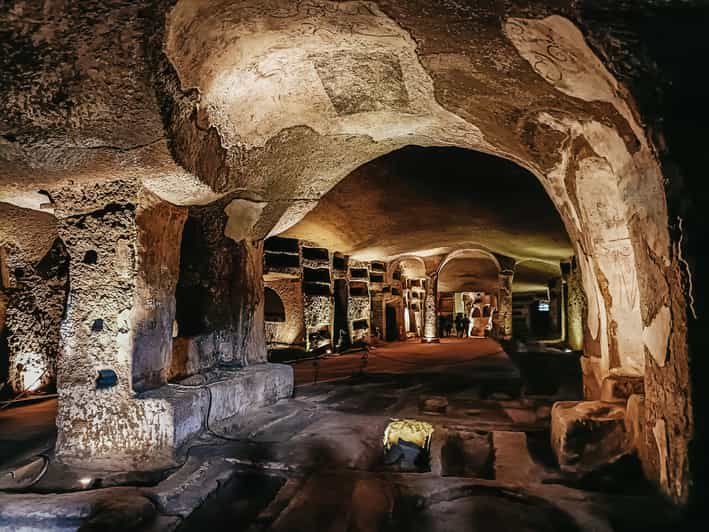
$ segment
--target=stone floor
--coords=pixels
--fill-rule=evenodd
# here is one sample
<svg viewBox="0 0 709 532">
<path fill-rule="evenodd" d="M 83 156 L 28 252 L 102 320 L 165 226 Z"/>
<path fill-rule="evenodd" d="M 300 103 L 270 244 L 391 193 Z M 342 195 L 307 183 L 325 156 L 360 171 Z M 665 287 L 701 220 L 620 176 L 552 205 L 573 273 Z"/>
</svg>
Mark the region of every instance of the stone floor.
<svg viewBox="0 0 709 532">
<path fill-rule="evenodd" d="M 573 354 L 524 353 L 512 360 L 490 339 L 444 339 L 441 344 L 399 343 L 377 347 L 363 361 L 361 353 L 299 363 L 294 367 L 297 385 L 294 399 L 279 402 L 235 427 L 219 426 L 184 450 L 181 467 L 157 479 L 92 479 L 95 489 L 42 496 L 32 493 L 0 494 L 0 528 L 10 530 L 156 530 L 202 531 L 241 530 L 311 531 L 418 530 L 424 531 L 497 530 L 545 531 L 676 530 L 681 526 L 676 516 L 642 480 L 637 464 L 632 458 L 587 478 L 573 478 L 558 471 L 549 444 L 549 413 L 553 401 L 578 398 L 578 377 Z M 429 468 L 420 472 L 405 472 L 383 463 L 382 436 L 391 418 L 414 418 L 434 424 Z M 47 484 L 43 491 L 61 491 Z"/>
<path fill-rule="evenodd" d="M 56 436 L 56 429 L 55 422 L 57 411 L 57 398 L 43 400 L 39 399 L 33 402 L 26 401 L 17 406 L 0 410 L 0 470 L 10 466 L 15 462 L 20 461 L 29 456 L 35 455 L 44 451 L 53 446 Z"/>
</svg>

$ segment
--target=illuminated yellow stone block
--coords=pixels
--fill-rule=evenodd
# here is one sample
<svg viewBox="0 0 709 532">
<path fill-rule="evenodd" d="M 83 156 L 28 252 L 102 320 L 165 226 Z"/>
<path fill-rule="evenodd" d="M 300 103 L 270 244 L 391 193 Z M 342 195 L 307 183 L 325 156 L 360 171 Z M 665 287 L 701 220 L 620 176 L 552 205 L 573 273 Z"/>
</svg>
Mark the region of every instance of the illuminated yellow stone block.
<svg viewBox="0 0 709 532">
<path fill-rule="evenodd" d="M 428 449 L 434 429 L 432 425 L 421 421 L 406 419 L 401 420 L 395 419 L 390 422 L 385 430 L 383 442 L 385 449 L 388 450 L 401 439 L 419 446 L 424 449 Z"/>
</svg>

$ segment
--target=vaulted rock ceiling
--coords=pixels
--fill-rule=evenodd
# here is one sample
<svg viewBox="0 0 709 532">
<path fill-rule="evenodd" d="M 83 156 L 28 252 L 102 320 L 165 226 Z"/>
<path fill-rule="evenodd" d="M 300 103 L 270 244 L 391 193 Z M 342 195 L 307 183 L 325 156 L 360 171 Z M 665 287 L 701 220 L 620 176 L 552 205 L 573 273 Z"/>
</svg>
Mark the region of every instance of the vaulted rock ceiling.
<svg viewBox="0 0 709 532">
<path fill-rule="evenodd" d="M 518 286 L 528 289 L 542 287 L 547 279 L 559 274 L 559 268 L 549 265 L 574 255 L 568 236 L 557 211 L 537 178 L 516 164 L 494 156 L 458 148 L 409 146 L 374 160 L 360 167 L 334 187 L 306 217 L 283 234 L 317 242 L 321 245 L 365 259 L 395 256 L 405 254 L 432 255 L 467 246 L 482 246 L 492 251 L 519 259 L 532 258 L 539 260 L 525 263 Z"/>
</svg>

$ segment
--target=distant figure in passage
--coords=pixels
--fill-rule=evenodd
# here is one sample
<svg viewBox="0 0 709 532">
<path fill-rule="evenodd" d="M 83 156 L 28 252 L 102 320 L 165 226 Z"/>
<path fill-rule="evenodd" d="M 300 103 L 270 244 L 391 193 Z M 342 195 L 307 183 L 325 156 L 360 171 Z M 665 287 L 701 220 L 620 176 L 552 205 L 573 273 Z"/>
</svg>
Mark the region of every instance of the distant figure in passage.
<svg viewBox="0 0 709 532">
<path fill-rule="evenodd" d="M 462 319 L 463 325 L 463 337 L 465 337 L 469 336 L 470 319 L 466 316 Z"/>
<path fill-rule="evenodd" d="M 446 320 L 446 336 L 450 338 L 451 334 L 453 326 L 452 316 L 448 316 Z"/>
<path fill-rule="evenodd" d="M 455 322 L 456 332 L 458 337 L 462 339 L 463 333 L 463 318 L 461 313 L 456 314 Z"/>
</svg>

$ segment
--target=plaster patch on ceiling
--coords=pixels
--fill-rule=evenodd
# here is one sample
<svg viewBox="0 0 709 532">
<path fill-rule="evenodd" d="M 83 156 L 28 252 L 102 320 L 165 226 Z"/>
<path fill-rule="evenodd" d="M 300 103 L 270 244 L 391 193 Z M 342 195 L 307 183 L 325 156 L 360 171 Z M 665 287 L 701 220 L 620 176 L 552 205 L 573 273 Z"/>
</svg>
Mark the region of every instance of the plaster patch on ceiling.
<svg viewBox="0 0 709 532">
<path fill-rule="evenodd" d="M 491 149 L 478 128 L 440 106 L 435 98 L 433 82 L 419 61 L 416 41 L 372 2 L 350 1 L 339 2 L 315 1 L 295 4 L 289 0 L 231 2 L 224 0 L 212 3 L 207 11 L 198 0 L 180 0 L 170 13 L 167 24 L 166 54 L 174 66 L 183 86 L 197 88 L 212 123 L 219 131 L 225 147 L 261 147 L 282 130 L 298 126 L 308 126 L 322 135 L 366 135 L 378 142 L 395 139 L 404 144 L 411 137 L 428 138 L 430 144 L 446 144 Z"/>
<path fill-rule="evenodd" d="M 243 240 L 252 236 L 252 232 L 264 209 L 267 203 L 242 199 L 234 199 L 224 209 L 228 219 L 224 229 L 224 235 L 237 242 Z"/>
</svg>

